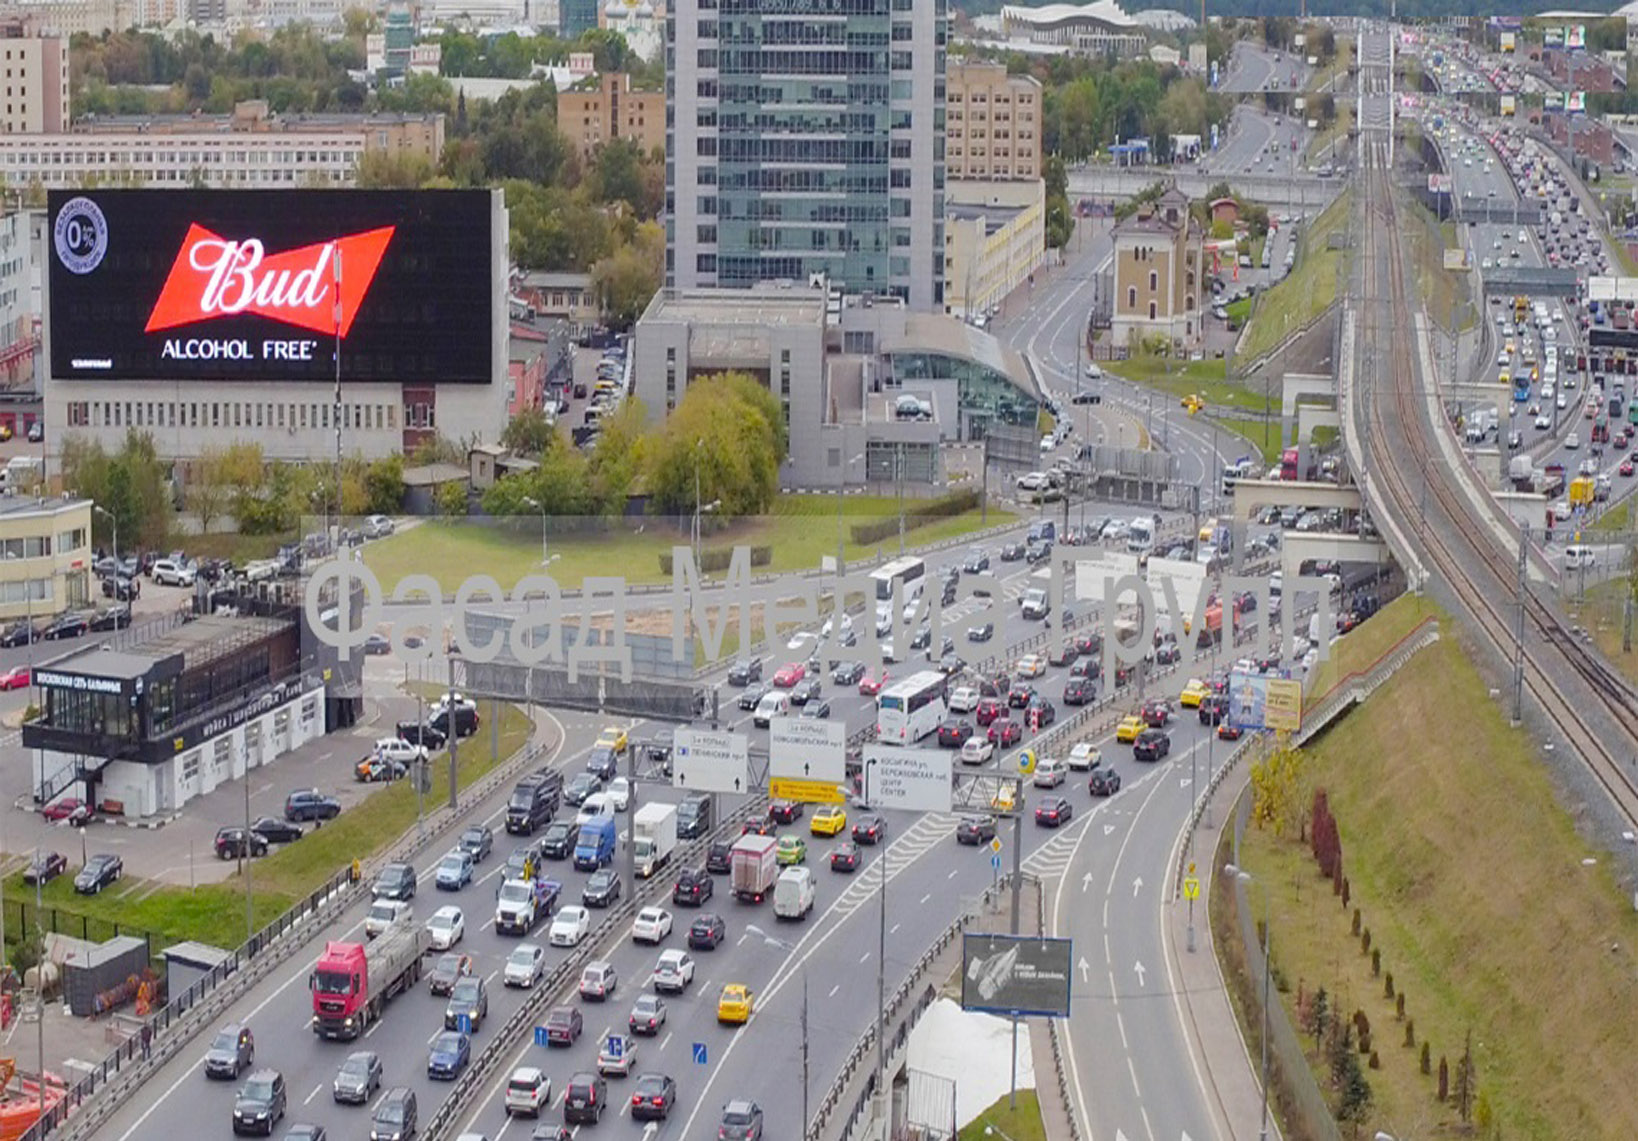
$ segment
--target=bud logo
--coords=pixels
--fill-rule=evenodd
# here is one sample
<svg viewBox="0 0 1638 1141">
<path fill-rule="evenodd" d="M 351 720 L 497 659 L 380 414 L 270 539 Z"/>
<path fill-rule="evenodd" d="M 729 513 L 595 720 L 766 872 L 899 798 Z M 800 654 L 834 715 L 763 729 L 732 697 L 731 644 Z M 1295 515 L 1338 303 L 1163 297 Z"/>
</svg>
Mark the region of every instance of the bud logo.
<svg viewBox="0 0 1638 1141">
<path fill-rule="evenodd" d="M 346 336 L 396 228 L 390 226 L 268 256 L 260 239 L 227 240 L 194 223 L 188 232 L 145 328 L 150 333 L 219 317 L 251 313 L 302 328 Z M 332 289 L 339 273 L 341 297 L 338 307 Z"/>
</svg>

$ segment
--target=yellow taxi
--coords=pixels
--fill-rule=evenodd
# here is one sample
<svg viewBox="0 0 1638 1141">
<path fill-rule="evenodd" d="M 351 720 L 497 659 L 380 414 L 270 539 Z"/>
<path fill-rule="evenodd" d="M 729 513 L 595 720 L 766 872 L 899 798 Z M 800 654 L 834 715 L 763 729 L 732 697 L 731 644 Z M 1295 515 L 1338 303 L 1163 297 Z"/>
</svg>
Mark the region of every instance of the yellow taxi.
<svg viewBox="0 0 1638 1141">
<path fill-rule="evenodd" d="M 998 788 L 991 801 L 992 809 L 1005 812 L 1012 812 L 1016 806 L 1014 786 L 1010 783 L 1003 783 Z"/>
<path fill-rule="evenodd" d="M 1018 676 L 1031 679 L 1039 677 L 1045 674 L 1047 667 L 1046 659 L 1042 656 L 1037 654 L 1024 655 L 1017 663 L 1016 670 Z"/>
<path fill-rule="evenodd" d="M 603 728 L 596 743 L 598 747 L 608 747 L 618 754 L 622 754 L 627 750 L 629 742 L 626 729 L 615 726 Z"/>
<path fill-rule="evenodd" d="M 1115 729 L 1115 738 L 1118 743 L 1132 743 L 1138 736 L 1147 726 L 1146 722 L 1140 715 L 1132 714 L 1122 719 Z"/>
<path fill-rule="evenodd" d="M 834 836 L 842 832 L 847 826 L 847 815 L 845 809 L 840 806 L 831 805 L 820 807 L 811 819 L 810 828 L 811 834 L 818 836 Z"/>
<path fill-rule="evenodd" d="M 1198 708 L 1203 698 L 1208 694 L 1209 690 L 1205 683 L 1198 679 L 1190 679 L 1182 690 L 1179 699 L 1179 703 L 1182 707 L 1191 708 Z"/>
<path fill-rule="evenodd" d="M 751 1016 L 753 1007 L 753 996 L 749 988 L 742 984 L 731 983 L 724 986 L 718 1001 L 717 1017 L 720 1024 L 746 1024 Z"/>
</svg>

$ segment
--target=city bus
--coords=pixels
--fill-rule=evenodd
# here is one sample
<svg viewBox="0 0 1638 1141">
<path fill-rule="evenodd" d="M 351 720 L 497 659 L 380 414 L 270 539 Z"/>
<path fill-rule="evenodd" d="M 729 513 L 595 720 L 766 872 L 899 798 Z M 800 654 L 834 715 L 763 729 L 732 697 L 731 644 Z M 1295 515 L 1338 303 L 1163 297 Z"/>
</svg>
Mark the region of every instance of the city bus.
<svg viewBox="0 0 1638 1141">
<path fill-rule="evenodd" d="M 1527 403 L 1531 397 L 1531 379 L 1528 373 L 1521 371 L 1512 378 L 1514 401 L 1520 403 Z"/>
<path fill-rule="evenodd" d="M 912 745 L 933 733 L 947 716 L 947 677 L 939 671 L 921 671 L 893 684 L 878 695 L 878 739 L 886 744 L 906 746 Z"/>
<path fill-rule="evenodd" d="M 895 584 L 903 584 L 902 594 L 908 601 L 910 584 L 923 578 L 926 570 L 924 560 L 918 557 L 906 557 L 886 563 L 871 574 L 876 586 L 876 598 L 878 602 L 892 601 Z"/>
</svg>

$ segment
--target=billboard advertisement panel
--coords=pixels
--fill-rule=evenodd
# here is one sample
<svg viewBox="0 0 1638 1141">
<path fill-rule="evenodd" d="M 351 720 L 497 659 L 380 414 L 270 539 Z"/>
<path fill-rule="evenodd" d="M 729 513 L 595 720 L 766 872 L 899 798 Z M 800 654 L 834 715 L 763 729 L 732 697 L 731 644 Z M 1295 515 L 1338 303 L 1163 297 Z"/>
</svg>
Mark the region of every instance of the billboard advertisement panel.
<svg viewBox="0 0 1638 1141">
<path fill-rule="evenodd" d="M 1511 94 L 1502 94 L 1500 97 L 1500 114 L 1505 117 L 1514 116 L 1516 112 L 1516 96 Z"/>
<path fill-rule="evenodd" d="M 1566 30 L 1563 26 L 1549 26 L 1543 30 L 1543 43 L 1545 47 L 1561 47 L 1565 44 Z"/>
<path fill-rule="evenodd" d="M 1566 48 L 1572 50 L 1585 49 L 1585 25 L 1568 25 L 1564 32 L 1564 43 Z"/>
<path fill-rule="evenodd" d="M 1501 53 L 1513 53 L 1516 49 L 1516 33 L 1509 31 L 1500 32 L 1499 41 L 1499 45 Z"/>
<path fill-rule="evenodd" d="M 51 366 L 54 379 L 335 381 L 335 343 L 340 333 L 342 381 L 491 382 L 493 281 L 489 191 L 273 190 L 259 191 L 94 190 L 50 192 L 48 203 Z"/>
<path fill-rule="evenodd" d="M 963 939 L 963 955 L 961 1004 L 964 1010 L 1023 1016 L 1069 1017 L 1073 958 L 1071 939 L 1019 935 L 966 933 Z"/>
<path fill-rule="evenodd" d="M 1568 113 L 1585 113 L 1585 92 L 1574 91 L 1564 93 L 1564 110 Z"/>
<path fill-rule="evenodd" d="M 1302 684 L 1299 680 L 1246 671 L 1235 671 L 1230 674 L 1229 695 L 1229 718 L 1232 725 L 1244 730 L 1298 731 L 1301 726 Z"/>
</svg>

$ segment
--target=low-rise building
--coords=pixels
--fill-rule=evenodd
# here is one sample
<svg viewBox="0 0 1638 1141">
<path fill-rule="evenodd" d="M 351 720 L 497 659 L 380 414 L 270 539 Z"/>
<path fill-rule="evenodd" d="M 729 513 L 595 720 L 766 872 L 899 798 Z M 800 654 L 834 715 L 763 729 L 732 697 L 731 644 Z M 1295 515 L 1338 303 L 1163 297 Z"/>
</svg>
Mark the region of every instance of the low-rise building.
<svg viewBox="0 0 1638 1141">
<path fill-rule="evenodd" d="M 666 98 L 664 92 L 634 91 L 627 73 L 604 73 L 587 77 L 572 88 L 558 93 L 557 120 L 559 129 L 584 157 L 589 157 L 603 144 L 619 138 L 634 139 L 645 153 L 663 152 L 666 138 Z"/>
<path fill-rule="evenodd" d="M 1045 260 L 1045 183 L 1039 178 L 1027 182 L 952 182 L 947 185 L 945 235 L 946 313 L 967 320 L 992 314 L 1011 291 L 1026 283 Z"/>
<path fill-rule="evenodd" d="M 1186 347 L 1198 343 L 1202 334 L 1201 305 L 1204 282 L 1204 231 L 1192 214 L 1188 198 L 1174 186 L 1168 187 L 1157 200 L 1145 204 L 1113 227 L 1113 289 L 1112 340 L 1122 345 L 1157 336 Z"/>
<path fill-rule="evenodd" d="M 1005 181 L 1039 179 L 1042 175 L 1042 135 L 1043 91 L 1041 83 L 1030 75 L 1011 75 L 1003 64 L 978 60 L 950 61 L 947 72 L 946 164 L 947 180 Z"/>
<path fill-rule="evenodd" d="M 1085 4 L 1052 3 L 1039 6 L 1004 5 L 1001 12 L 1003 30 L 1007 38 L 1024 40 L 1031 43 L 1066 47 L 1081 55 L 1132 59 L 1144 54 L 1148 46 L 1148 28 L 1128 14 L 1113 0 L 1093 0 Z"/>
<path fill-rule="evenodd" d="M 91 565 L 92 501 L 69 498 L 37 498 L 10 490 L 0 496 L 0 620 L 9 623 L 19 620 L 36 621 L 91 602 Z"/>
</svg>

